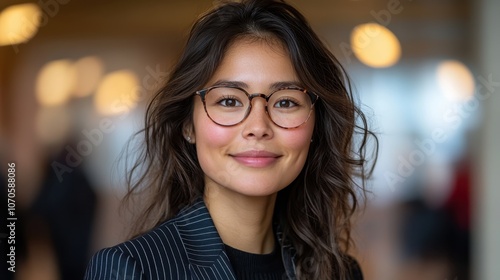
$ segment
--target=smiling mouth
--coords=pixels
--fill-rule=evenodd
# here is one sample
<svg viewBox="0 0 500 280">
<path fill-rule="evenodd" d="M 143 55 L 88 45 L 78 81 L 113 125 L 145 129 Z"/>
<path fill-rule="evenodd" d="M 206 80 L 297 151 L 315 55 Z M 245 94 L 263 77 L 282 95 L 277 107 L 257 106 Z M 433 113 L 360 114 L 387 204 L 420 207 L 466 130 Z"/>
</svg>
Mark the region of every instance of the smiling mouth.
<svg viewBox="0 0 500 280">
<path fill-rule="evenodd" d="M 280 155 L 265 151 L 249 151 L 245 152 L 229 155 L 241 164 L 250 167 L 266 167 L 271 165 L 277 162 L 281 155 Z"/>
</svg>

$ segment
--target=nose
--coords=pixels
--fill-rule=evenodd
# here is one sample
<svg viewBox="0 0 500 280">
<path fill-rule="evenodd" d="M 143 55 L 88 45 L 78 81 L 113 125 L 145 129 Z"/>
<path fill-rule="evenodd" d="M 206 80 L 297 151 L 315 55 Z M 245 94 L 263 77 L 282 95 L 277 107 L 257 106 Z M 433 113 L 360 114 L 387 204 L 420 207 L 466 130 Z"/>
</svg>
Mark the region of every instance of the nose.
<svg viewBox="0 0 500 280">
<path fill-rule="evenodd" d="M 269 139 L 273 137 L 273 133 L 272 122 L 269 117 L 266 111 L 266 100 L 263 98 L 253 98 L 251 102 L 252 102 L 252 108 L 248 116 L 244 122 L 244 128 L 242 132 L 244 138 L 251 139 L 258 139 L 256 140 L 265 139 Z"/>
</svg>

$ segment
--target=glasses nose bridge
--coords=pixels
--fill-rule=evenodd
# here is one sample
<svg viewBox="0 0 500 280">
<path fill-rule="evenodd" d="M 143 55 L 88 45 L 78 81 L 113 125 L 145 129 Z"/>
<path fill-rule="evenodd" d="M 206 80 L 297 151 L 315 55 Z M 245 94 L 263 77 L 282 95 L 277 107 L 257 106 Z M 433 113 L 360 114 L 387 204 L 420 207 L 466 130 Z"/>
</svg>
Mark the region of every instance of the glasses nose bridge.
<svg viewBox="0 0 500 280">
<path fill-rule="evenodd" d="M 249 105 L 244 119 L 245 119 L 249 116 L 251 112 L 253 107 L 252 104 L 252 100 L 257 97 L 260 97 L 264 99 L 266 103 L 264 108 L 265 110 L 265 112 L 270 118 L 269 114 L 267 105 L 268 105 L 267 103 L 270 97 L 262 93 L 254 93 L 252 94 L 247 94 L 249 101 Z"/>
<path fill-rule="evenodd" d="M 266 100 L 266 108 L 267 106 L 267 102 L 269 98 L 269 96 L 264 95 L 266 94 L 260 93 L 255 93 L 251 94 L 248 94 L 249 102 L 250 100 L 250 106 L 252 102 L 252 100 L 256 97 L 261 97 Z"/>
<path fill-rule="evenodd" d="M 265 106 L 265 110 L 267 114 L 268 112 L 267 103 L 270 97 L 262 93 L 255 93 L 251 94 L 248 94 L 249 102 L 249 106 L 247 114 L 250 114 L 250 110 L 252 109 L 252 100 L 257 97 L 261 97 L 262 98 L 266 101 Z"/>
</svg>

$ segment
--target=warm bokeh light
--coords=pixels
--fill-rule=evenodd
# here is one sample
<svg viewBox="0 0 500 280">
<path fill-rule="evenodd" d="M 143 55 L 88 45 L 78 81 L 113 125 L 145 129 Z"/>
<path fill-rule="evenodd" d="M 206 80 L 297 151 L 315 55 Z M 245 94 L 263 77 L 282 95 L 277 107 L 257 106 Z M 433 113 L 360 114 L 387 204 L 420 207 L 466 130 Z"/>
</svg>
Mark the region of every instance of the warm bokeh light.
<svg viewBox="0 0 500 280">
<path fill-rule="evenodd" d="M 52 145 L 63 144 L 67 139 L 69 135 L 71 130 L 72 122 L 71 116 L 66 106 L 54 106 L 52 107 L 40 107 L 37 113 L 35 123 L 36 129 L 36 133 L 40 141 L 44 144 L 48 145 Z"/>
<path fill-rule="evenodd" d="M 95 56 L 88 56 L 82 58 L 75 62 L 74 66 L 75 68 L 77 79 L 73 93 L 74 97 L 83 97 L 91 95 L 96 88 L 103 74 L 104 68 L 103 63 L 101 59 Z"/>
<path fill-rule="evenodd" d="M 440 63 L 437 69 L 437 78 L 439 86 L 446 98 L 453 101 L 466 101 L 470 99 L 474 94 L 475 82 L 472 74 L 468 67 L 462 63 L 458 61 L 454 60 L 448 60 Z"/>
<path fill-rule="evenodd" d="M 40 25 L 41 10 L 36 4 L 28 3 L 24 4 L 9 6 L 0 13 L 0 45 L 13 45 L 26 42 L 36 34 Z"/>
<path fill-rule="evenodd" d="M 401 46 L 399 41 L 393 33 L 382 25 L 374 23 L 368 23 L 366 24 L 358 25 L 353 30 L 351 34 L 351 45 L 354 53 L 361 62 L 371 67 L 378 68 L 389 67 L 397 63 L 401 55 Z"/>
<path fill-rule="evenodd" d="M 36 96 L 40 104 L 44 106 L 52 106 L 64 104 L 69 98 L 74 87 L 76 79 L 75 69 L 71 60 L 57 60 L 48 63 L 41 69 L 38 75 L 36 83 Z"/>
<path fill-rule="evenodd" d="M 137 102 L 137 98 L 136 94 L 138 89 L 139 80 L 136 74 L 128 70 L 123 70 L 110 73 L 105 76 L 99 85 L 94 98 L 94 102 L 96 109 L 100 114 L 107 115 L 113 115 L 120 114 L 134 107 Z"/>
</svg>

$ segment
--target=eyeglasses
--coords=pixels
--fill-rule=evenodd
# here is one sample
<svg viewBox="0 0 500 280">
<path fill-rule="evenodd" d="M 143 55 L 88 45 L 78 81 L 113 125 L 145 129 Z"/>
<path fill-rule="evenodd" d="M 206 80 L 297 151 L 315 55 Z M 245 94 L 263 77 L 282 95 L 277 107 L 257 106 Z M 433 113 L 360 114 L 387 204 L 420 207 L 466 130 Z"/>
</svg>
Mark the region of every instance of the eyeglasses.
<svg viewBox="0 0 500 280">
<path fill-rule="evenodd" d="M 279 127 L 287 129 L 299 127 L 309 119 L 315 103 L 320 98 L 316 94 L 308 91 L 302 88 L 293 86 L 280 88 L 267 95 L 260 93 L 250 94 L 241 87 L 225 86 L 215 86 L 197 91 L 195 94 L 200 96 L 207 116 L 215 123 L 222 126 L 234 126 L 244 121 L 248 116 L 252 108 L 252 99 L 256 97 L 262 97 L 267 101 L 265 109 L 272 122 Z"/>
</svg>

